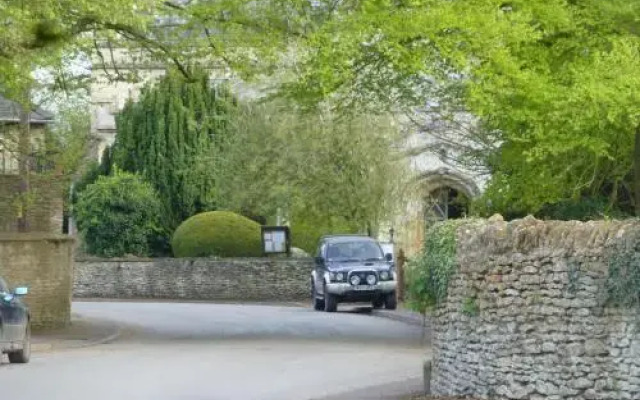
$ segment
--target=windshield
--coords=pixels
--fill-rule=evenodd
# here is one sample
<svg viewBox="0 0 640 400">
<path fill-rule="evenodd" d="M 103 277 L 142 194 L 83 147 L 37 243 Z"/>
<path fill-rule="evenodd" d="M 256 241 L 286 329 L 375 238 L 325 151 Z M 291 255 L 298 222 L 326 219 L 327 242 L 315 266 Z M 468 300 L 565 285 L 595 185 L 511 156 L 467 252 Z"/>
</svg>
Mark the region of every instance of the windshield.
<svg viewBox="0 0 640 400">
<path fill-rule="evenodd" d="M 351 242 L 346 242 L 330 244 L 327 250 L 327 259 L 332 260 L 378 260 L 383 258 L 383 254 L 379 245 L 372 241 L 353 241 Z"/>
</svg>

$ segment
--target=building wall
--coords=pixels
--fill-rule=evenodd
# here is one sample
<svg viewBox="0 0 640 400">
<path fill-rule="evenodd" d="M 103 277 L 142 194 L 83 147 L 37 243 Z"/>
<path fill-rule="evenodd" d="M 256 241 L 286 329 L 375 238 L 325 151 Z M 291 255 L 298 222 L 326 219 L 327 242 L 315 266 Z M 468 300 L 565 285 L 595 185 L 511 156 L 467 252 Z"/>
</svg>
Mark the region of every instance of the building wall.
<svg viewBox="0 0 640 400">
<path fill-rule="evenodd" d="M 102 260 L 77 260 L 74 287 L 74 298 L 177 299 L 208 300 L 265 301 L 287 301 L 308 300 L 310 295 L 310 275 L 314 262 L 310 259 L 155 259 L 137 261 L 110 259 Z"/>
<path fill-rule="evenodd" d="M 18 160 L 18 151 L 19 127 L 17 124 L 11 123 L 9 124 L 0 124 L 0 174 L 17 174 L 19 169 Z M 32 125 L 30 129 L 31 148 L 34 150 L 41 148 L 43 145 L 45 130 L 44 125 Z"/>
<path fill-rule="evenodd" d="M 28 194 L 30 202 L 27 212 L 29 227 L 29 231 L 36 232 L 45 232 L 57 234 L 62 233 L 63 215 L 63 187 L 60 181 L 50 176 L 31 174 L 30 179 L 30 190 Z M 0 232 L 16 232 L 18 222 L 18 211 L 16 203 L 21 181 L 18 175 L 0 175 Z"/>
<path fill-rule="evenodd" d="M 640 321 L 638 308 L 613 307 L 607 300 L 607 282 L 617 274 L 611 270 L 617 261 L 624 272 L 638 268 L 637 260 L 640 226 L 639 222 L 545 222 L 528 218 L 508 223 L 499 221 L 466 225 L 458 230 L 457 258 L 459 268 L 450 279 L 447 300 L 436 312 L 433 322 L 433 359 L 431 389 L 436 395 L 467 394 L 494 399 L 547 399 L 552 400 L 577 399 L 638 399 L 640 394 Z M 623 248 L 628 256 L 619 258 Z"/>
<path fill-rule="evenodd" d="M 8 283 L 12 289 L 19 286 L 25 286 L 29 287 L 29 293 L 24 299 L 30 309 L 33 329 L 65 327 L 70 321 L 73 278 L 73 239 L 63 236 L 37 233 L 39 234 L 0 234 L 0 274 Z"/>
</svg>

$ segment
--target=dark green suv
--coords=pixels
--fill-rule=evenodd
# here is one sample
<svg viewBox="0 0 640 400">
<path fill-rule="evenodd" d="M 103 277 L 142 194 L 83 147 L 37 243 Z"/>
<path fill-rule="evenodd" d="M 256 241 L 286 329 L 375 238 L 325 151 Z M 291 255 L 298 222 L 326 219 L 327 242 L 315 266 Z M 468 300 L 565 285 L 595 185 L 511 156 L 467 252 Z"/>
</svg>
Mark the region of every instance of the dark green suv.
<svg viewBox="0 0 640 400">
<path fill-rule="evenodd" d="M 330 312 L 336 312 L 338 304 L 342 302 L 355 303 L 364 302 L 371 303 L 374 308 L 380 308 L 395 309 L 397 305 L 396 295 L 397 279 L 392 254 L 384 254 L 379 242 L 369 237 L 358 235 L 336 235 L 323 237 L 320 241 L 317 250 L 315 260 L 315 267 L 311 275 L 311 285 L 312 297 L 315 309 Z"/>
</svg>

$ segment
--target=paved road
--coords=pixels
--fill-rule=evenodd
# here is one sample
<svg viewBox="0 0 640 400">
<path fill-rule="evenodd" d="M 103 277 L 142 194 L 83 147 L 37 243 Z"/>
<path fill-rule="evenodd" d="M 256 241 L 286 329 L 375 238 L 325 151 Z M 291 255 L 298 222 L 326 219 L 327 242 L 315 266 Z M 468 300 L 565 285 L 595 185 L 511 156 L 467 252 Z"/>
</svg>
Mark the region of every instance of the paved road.
<svg viewBox="0 0 640 400">
<path fill-rule="evenodd" d="M 331 314 L 315 312 L 307 308 L 270 306 L 190 303 L 165 303 L 86 302 L 74 304 L 74 312 L 86 317 L 114 320 L 126 326 L 125 333 L 117 342 L 89 348 L 37 354 L 27 366 L 0 364 L 0 392 L 2 397 L 14 400 L 33 399 L 98 400 L 120 398 L 143 400 L 183 399 L 187 400 L 320 399 L 374 399 L 415 388 L 421 383 L 421 365 L 426 353 L 420 346 L 421 331 L 419 327 L 355 312 Z M 373 391 L 364 388 L 376 386 Z"/>
</svg>

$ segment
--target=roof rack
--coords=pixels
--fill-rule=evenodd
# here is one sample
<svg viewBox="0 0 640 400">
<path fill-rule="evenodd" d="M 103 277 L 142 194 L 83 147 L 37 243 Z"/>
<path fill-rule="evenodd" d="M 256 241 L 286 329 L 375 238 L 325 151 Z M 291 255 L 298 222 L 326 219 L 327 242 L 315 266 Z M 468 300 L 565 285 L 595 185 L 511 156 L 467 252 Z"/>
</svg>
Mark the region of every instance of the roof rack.
<svg viewBox="0 0 640 400">
<path fill-rule="evenodd" d="M 320 238 L 321 240 L 330 238 L 349 237 L 357 237 L 374 239 L 374 238 L 365 234 L 332 234 L 328 235 L 324 235 Z"/>
</svg>

